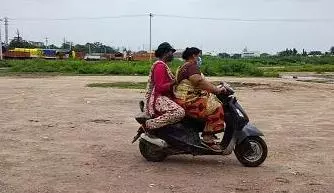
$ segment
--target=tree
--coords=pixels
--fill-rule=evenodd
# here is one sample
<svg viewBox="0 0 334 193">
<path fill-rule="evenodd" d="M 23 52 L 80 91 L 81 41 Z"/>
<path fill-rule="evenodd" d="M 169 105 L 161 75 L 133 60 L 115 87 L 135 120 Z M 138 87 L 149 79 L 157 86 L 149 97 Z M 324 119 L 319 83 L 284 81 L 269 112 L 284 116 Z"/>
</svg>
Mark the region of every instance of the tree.
<svg viewBox="0 0 334 193">
<path fill-rule="evenodd" d="M 267 53 L 263 53 L 259 55 L 261 56 L 259 57 L 269 57 L 271 55 Z"/>
<path fill-rule="evenodd" d="M 235 54 L 231 57 L 234 59 L 238 59 L 241 58 L 242 55 L 240 54 Z"/>
<path fill-rule="evenodd" d="M 309 52 L 310 53 L 308 54 L 313 56 L 320 55 L 318 56 L 322 55 L 322 52 L 321 51 L 313 51 Z"/>
<path fill-rule="evenodd" d="M 333 56 L 334 54 L 334 47 L 333 45 L 330 49 L 330 52 Z"/>
<path fill-rule="evenodd" d="M 27 41 L 25 40 L 20 36 L 20 32 L 17 30 L 16 34 L 18 35 L 14 37 L 13 40 L 11 40 L 8 47 L 11 49 L 18 48 L 34 48 L 34 46 Z"/>
<path fill-rule="evenodd" d="M 307 52 L 303 49 L 302 54 L 302 56 L 307 56 Z"/>
<path fill-rule="evenodd" d="M 288 56 L 289 54 L 289 50 L 287 49 L 284 51 L 282 51 L 278 53 L 278 56 Z"/>
<path fill-rule="evenodd" d="M 294 56 L 298 54 L 298 51 L 294 48 L 293 47 L 292 53 Z"/>
<path fill-rule="evenodd" d="M 11 49 L 18 48 L 34 48 L 34 46 L 28 42 L 24 40 L 20 40 L 15 39 L 11 40 L 8 47 Z"/>
<path fill-rule="evenodd" d="M 86 43 L 85 45 L 77 44 L 73 47 L 73 50 L 79 52 L 89 53 L 90 50 L 91 52 L 92 53 L 115 53 L 116 51 L 115 49 L 109 46 L 103 44 L 99 42 L 95 42 L 93 43 Z"/>
<path fill-rule="evenodd" d="M 299 53 L 298 52 L 295 48 L 291 49 L 288 49 L 288 48 L 284 51 L 282 51 L 277 54 L 280 56 L 295 56 Z"/>
<path fill-rule="evenodd" d="M 52 44 L 47 47 L 50 49 L 59 49 L 59 47 L 55 46 L 56 45 Z"/>
<path fill-rule="evenodd" d="M 85 45 L 76 44 L 73 48 L 74 51 L 88 53 L 89 52 L 89 48 Z"/>
<path fill-rule="evenodd" d="M 219 53 L 218 56 L 222 58 L 230 58 L 230 54 L 226 53 Z"/>
<path fill-rule="evenodd" d="M 63 43 L 62 44 L 60 48 L 61 49 L 72 49 L 70 48 L 74 49 L 72 48 L 73 42 L 65 42 Z"/>
</svg>

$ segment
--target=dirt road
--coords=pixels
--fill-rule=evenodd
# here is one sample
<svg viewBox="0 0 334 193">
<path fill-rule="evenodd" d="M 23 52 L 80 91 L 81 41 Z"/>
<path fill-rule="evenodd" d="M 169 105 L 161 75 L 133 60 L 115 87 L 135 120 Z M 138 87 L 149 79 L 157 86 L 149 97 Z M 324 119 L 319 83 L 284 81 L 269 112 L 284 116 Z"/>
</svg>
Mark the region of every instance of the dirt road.
<svg viewBox="0 0 334 193">
<path fill-rule="evenodd" d="M 32 78 L 0 77 L 0 148 L 0 192 L 7 193 L 43 193 L 66 192 L 95 193 L 108 192 L 123 193 L 198 192 L 212 193 L 217 192 L 275 192 L 279 193 L 296 192 L 334 192 L 334 85 L 294 82 L 286 80 L 270 79 L 225 78 L 225 80 L 240 82 L 262 83 L 237 88 L 237 96 L 253 122 L 265 133 L 269 149 L 269 155 L 264 164 L 257 168 L 246 168 L 240 165 L 234 155 L 225 157 L 215 156 L 194 157 L 190 156 L 174 156 L 161 163 L 149 163 L 142 158 L 138 150 L 138 144 L 131 144 L 130 142 L 138 126 L 132 117 L 139 111 L 137 105 L 143 94 L 140 90 L 125 90 L 106 88 L 90 88 L 85 85 L 91 83 L 119 81 L 145 81 L 147 77 L 55 77 Z"/>
</svg>

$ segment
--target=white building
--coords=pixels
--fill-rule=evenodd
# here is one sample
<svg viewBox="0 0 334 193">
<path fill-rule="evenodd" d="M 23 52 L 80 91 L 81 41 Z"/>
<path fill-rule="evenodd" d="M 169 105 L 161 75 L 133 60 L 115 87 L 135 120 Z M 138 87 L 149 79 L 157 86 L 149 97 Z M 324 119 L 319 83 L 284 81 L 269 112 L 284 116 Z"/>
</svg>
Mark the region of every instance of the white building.
<svg viewBox="0 0 334 193">
<path fill-rule="evenodd" d="M 29 43 L 36 47 L 43 47 L 44 46 L 44 42 L 41 42 L 29 41 Z"/>
<path fill-rule="evenodd" d="M 244 58 L 259 57 L 260 57 L 260 52 L 256 51 L 248 51 L 247 47 L 246 47 L 241 54 L 241 57 Z"/>
</svg>

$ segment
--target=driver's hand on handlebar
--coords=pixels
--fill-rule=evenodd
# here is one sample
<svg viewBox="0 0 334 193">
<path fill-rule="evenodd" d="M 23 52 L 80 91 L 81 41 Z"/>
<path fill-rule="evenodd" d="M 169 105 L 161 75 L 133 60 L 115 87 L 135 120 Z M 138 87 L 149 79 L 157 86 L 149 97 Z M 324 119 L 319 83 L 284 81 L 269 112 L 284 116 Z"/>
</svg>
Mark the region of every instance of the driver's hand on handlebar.
<svg viewBox="0 0 334 193">
<path fill-rule="evenodd" d="M 224 86 L 220 85 L 216 87 L 214 95 L 215 94 L 220 94 L 228 92 L 227 91 Z"/>
</svg>

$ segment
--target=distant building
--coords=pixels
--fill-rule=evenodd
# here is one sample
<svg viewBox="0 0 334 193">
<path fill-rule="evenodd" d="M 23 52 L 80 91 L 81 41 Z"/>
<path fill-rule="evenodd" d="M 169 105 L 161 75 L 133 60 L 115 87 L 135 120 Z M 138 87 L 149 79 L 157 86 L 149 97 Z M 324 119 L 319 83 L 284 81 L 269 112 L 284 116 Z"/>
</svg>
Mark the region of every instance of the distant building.
<svg viewBox="0 0 334 193">
<path fill-rule="evenodd" d="M 44 47 L 44 43 L 42 42 L 29 41 L 30 44 L 36 47 Z"/>
<path fill-rule="evenodd" d="M 248 51 L 247 47 L 246 47 L 241 54 L 241 57 L 244 58 L 261 57 L 260 56 L 260 52 L 256 51 Z"/>
</svg>

